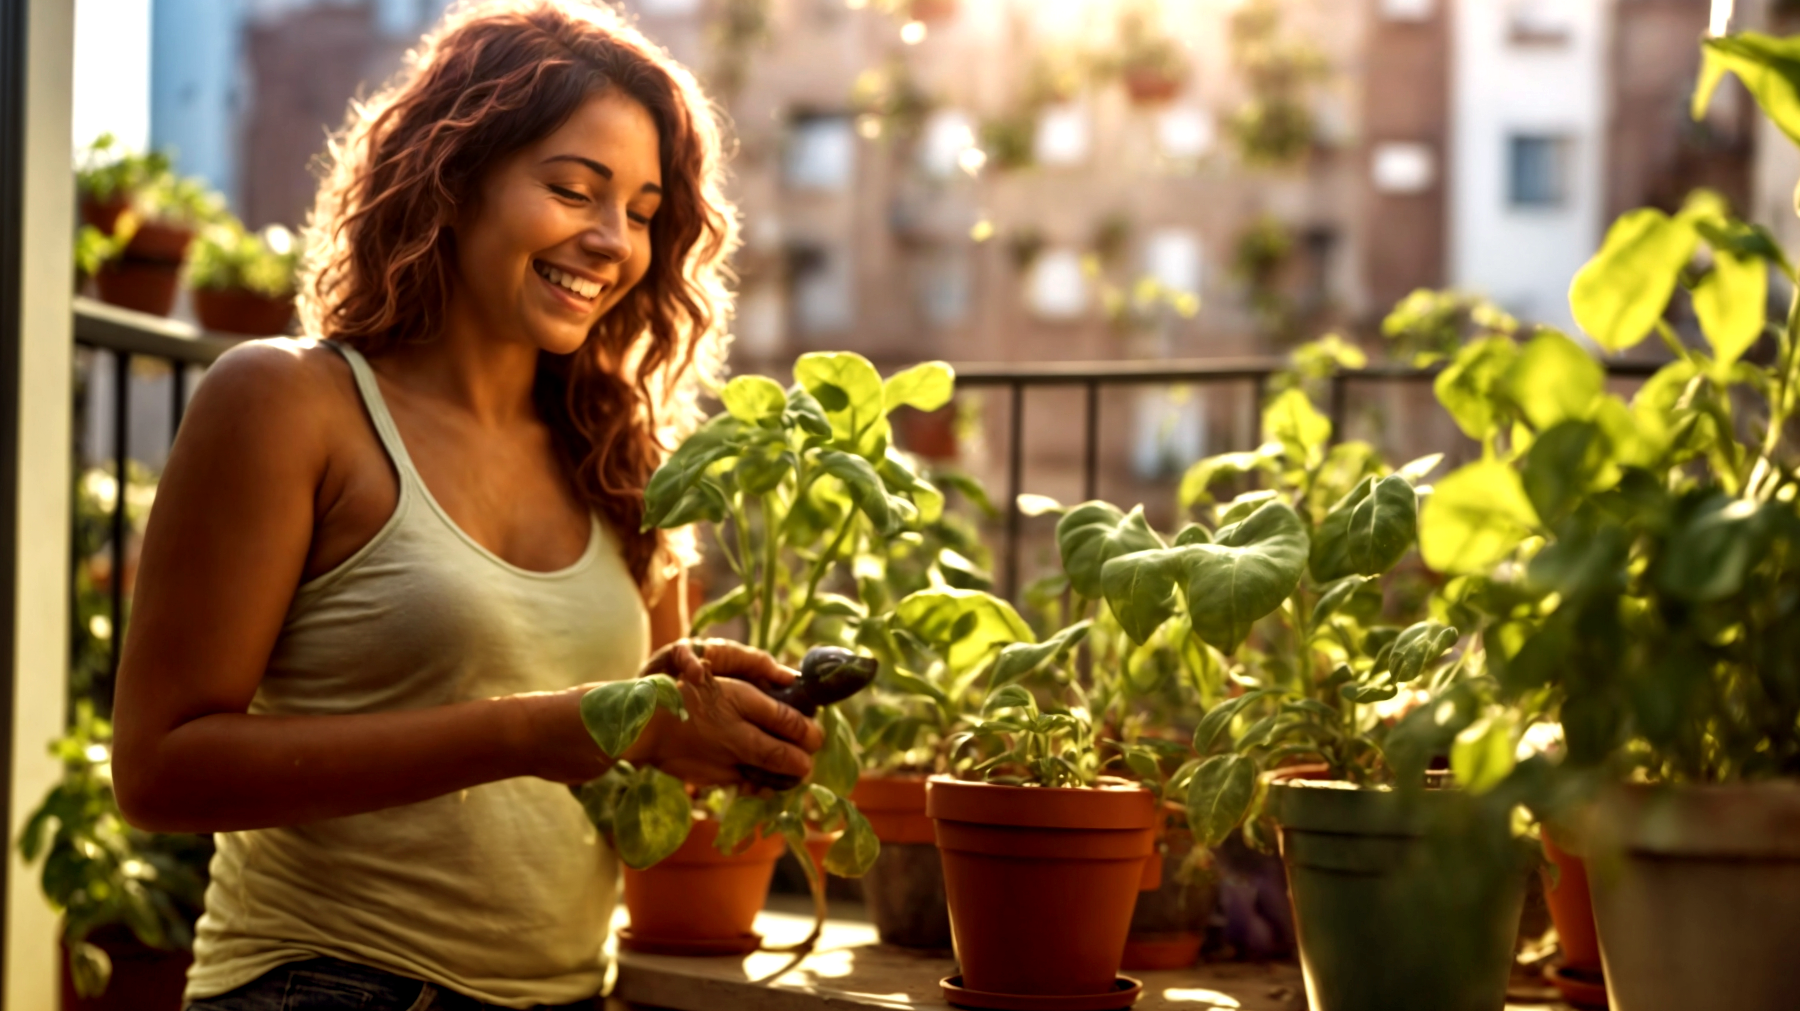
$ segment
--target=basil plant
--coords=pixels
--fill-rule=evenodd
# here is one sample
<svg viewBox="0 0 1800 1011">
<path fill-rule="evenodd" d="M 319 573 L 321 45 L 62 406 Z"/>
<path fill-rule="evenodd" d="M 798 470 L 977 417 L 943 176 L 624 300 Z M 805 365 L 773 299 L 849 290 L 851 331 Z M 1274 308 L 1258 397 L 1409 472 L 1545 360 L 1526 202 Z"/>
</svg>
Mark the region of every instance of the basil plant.
<svg viewBox="0 0 1800 1011">
<path fill-rule="evenodd" d="M 1623 215 L 1571 286 L 1574 319 L 1603 351 L 1618 353 L 1656 336 L 1672 357 L 1627 400 L 1608 391 L 1603 369 L 1583 347 L 1555 332 L 1541 331 L 1523 343 L 1493 337 L 1464 347 L 1438 381 L 1438 397 L 1485 454 L 1440 482 L 1421 516 L 1424 558 L 1455 578 L 1444 595 L 1483 636 L 1489 666 L 1510 705 L 1493 716 L 1516 739 L 1534 719 L 1560 724 L 1564 772 L 1671 782 L 1717 782 L 1800 775 L 1800 484 L 1789 429 L 1800 394 L 1800 293 L 1793 265 L 1767 231 L 1736 218 L 1720 197 L 1701 190 L 1673 215 L 1647 208 Z M 1736 73 L 1785 135 L 1800 144 L 1800 40 L 1746 34 L 1704 41 L 1705 64 L 1693 111 L 1699 115 L 1725 72 Z M 1676 299 L 1691 307 L 1704 344 L 1690 347 L 1666 320 Z M 1767 311 L 1771 273 L 1796 291 L 1783 322 L 1772 323 Z M 1512 750 L 1495 746 L 1497 762 Z"/>
<path fill-rule="evenodd" d="M 1141 506 L 1126 512 L 1106 502 L 1087 502 L 1064 513 L 1056 530 L 1064 569 L 1083 609 L 1100 606 L 1134 644 L 1147 645 L 1163 636 L 1178 643 L 1217 701 L 1196 723 L 1193 757 L 1170 778 L 1169 788 L 1185 791 L 1189 824 L 1201 845 L 1216 845 L 1251 813 L 1258 795 L 1259 773 L 1296 762 L 1323 762 L 1335 777 L 1360 784 L 1395 782 L 1398 769 L 1384 745 L 1402 691 L 1418 698 L 1443 689 L 1461 675 L 1460 663 L 1444 662 L 1459 637 L 1455 628 L 1431 619 L 1398 626 L 1384 616 L 1383 584 L 1415 544 L 1420 480 L 1439 463 L 1434 456 L 1391 473 L 1366 443 L 1331 444 L 1332 425 L 1296 387 L 1273 399 L 1263 413 L 1265 444 L 1257 450 L 1202 460 L 1183 482 L 1185 504 L 1208 505 L 1221 484 L 1252 479 L 1266 486 L 1215 504 L 1213 526 L 1191 522 L 1170 536 L 1151 529 Z M 1126 747 L 1124 759 L 1138 775 L 1153 776 L 1159 756 Z"/>
</svg>

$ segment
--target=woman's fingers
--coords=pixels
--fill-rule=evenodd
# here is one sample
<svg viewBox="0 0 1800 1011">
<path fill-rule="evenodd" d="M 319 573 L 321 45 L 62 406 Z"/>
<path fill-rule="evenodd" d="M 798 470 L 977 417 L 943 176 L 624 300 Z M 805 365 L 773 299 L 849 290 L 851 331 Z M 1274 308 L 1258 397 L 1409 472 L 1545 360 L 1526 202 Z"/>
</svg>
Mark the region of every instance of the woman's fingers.
<svg viewBox="0 0 1800 1011">
<path fill-rule="evenodd" d="M 757 689 L 736 693 L 736 700 L 740 713 L 746 720 L 772 735 L 799 746 L 809 753 L 818 751 L 824 745 L 823 732 L 818 724 L 790 706 L 777 701 Z"/>
<path fill-rule="evenodd" d="M 715 675 L 766 684 L 772 687 L 781 687 L 791 683 L 798 676 L 796 672 L 780 664 L 765 652 L 725 639 L 708 639 L 699 641 L 704 661 Z"/>
</svg>

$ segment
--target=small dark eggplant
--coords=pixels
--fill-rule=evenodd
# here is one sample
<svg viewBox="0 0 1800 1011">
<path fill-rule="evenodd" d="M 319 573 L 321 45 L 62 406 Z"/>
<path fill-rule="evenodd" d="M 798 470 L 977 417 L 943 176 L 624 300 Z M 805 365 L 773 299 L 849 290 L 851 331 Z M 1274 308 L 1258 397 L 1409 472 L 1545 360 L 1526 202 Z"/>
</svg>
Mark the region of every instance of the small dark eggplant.
<svg viewBox="0 0 1800 1011">
<path fill-rule="evenodd" d="M 859 656 L 840 647 L 817 647 L 808 651 L 802 661 L 799 678 L 785 687 L 764 689 L 765 693 L 810 718 L 816 716 L 820 707 L 840 702 L 854 695 L 872 683 L 880 664 L 875 658 Z M 753 785 L 780 791 L 799 786 L 800 778 L 774 773 L 751 765 L 739 765 L 739 772 Z"/>
</svg>

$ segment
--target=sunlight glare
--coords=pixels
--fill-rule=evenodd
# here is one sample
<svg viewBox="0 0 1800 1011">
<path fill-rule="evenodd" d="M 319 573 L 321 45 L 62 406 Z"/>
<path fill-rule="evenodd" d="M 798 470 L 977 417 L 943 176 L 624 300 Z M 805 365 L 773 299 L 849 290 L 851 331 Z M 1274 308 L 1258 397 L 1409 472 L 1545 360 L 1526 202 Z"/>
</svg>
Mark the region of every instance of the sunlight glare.
<svg viewBox="0 0 1800 1011">
<path fill-rule="evenodd" d="M 921 21 L 916 20 L 906 23 L 901 29 L 900 35 L 903 42 L 908 45 L 917 45 L 925 39 L 928 33 L 927 25 Z"/>
<path fill-rule="evenodd" d="M 1164 1001 L 1184 1003 L 1200 1003 L 1215 1009 L 1238 1009 L 1243 1007 L 1238 1000 L 1220 992 L 1201 988 L 1170 988 L 1163 991 Z"/>
<path fill-rule="evenodd" d="M 1710 36 L 1722 36 L 1728 33 L 1734 12 L 1735 0 L 1712 0 L 1711 13 L 1708 32 Z"/>
</svg>

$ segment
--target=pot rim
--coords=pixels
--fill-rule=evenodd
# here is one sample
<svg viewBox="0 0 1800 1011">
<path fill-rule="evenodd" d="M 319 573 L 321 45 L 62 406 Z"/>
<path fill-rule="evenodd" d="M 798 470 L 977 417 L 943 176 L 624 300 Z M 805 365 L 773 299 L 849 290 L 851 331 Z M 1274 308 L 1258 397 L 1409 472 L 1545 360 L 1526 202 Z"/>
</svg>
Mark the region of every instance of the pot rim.
<svg viewBox="0 0 1800 1011">
<path fill-rule="evenodd" d="M 1584 843 L 1599 852 L 1617 846 L 1629 852 L 1670 856 L 1800 860 L 1800 780 L 1776 780 L 1714 784 L 1674 784 L 1614 783 L 1603 789 Z"/>
<path fill-rule="evenodd" d="M 1138 783 L 1102 783 L 1092 787 L 1029 787 L 966 781 L 943 775 L 931 777 L 927 783 L 927 814 L 935 820 L 1034 828 L 1092 830 L 1150 830 L 1161 816 L 1153 794 Z"/>
</svg>

